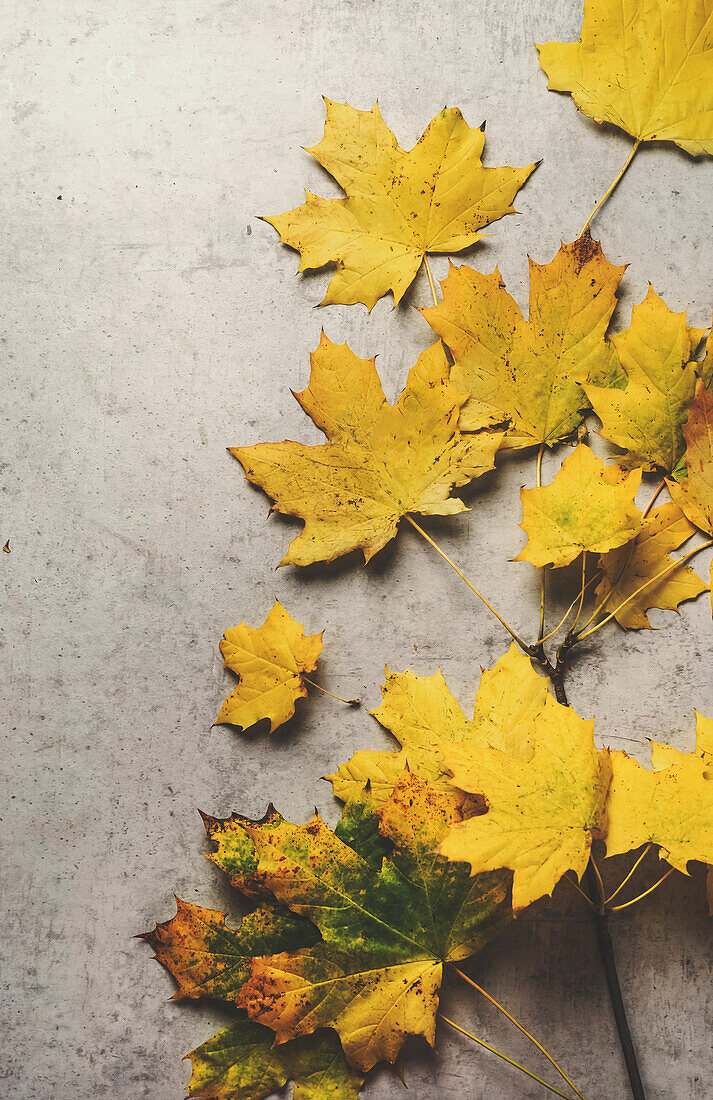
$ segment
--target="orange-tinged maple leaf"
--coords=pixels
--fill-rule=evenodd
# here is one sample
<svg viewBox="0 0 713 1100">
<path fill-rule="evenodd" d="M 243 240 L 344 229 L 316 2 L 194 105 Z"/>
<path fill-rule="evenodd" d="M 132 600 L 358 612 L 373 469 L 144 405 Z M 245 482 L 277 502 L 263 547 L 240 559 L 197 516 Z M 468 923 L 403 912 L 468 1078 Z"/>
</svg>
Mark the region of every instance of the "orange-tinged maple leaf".
<svg viewBox="0 0 713 1100">
<path fill-rule="evenodd" d="M 332 559 L 361 548 L 366 562 L 395 536 L 400 519 L 409 513 L 451 516 L 467 509 L 461 500 L 450 498 L 452 488 L 460 486 L 492 468 L 501 433 L 462 436 L 457 427 L 459 410 L 465 398 L 449 382 L 449 368 L 443 347 L 439 343 L 424 351 L 410 372 L 405 389 L 394 406 L 386 401 L 373 360 L 360 359 L 345 344 L 335 345 L 324 336 L 311 359 L 312 367 L 309 387 L 295 397 L 330 442 L 312 447 L 290 441 L 230 449 L 251 479 L 274 499 L 276 511 L 304 519 L 305 525 L 280 564 L 306 565 Z"/>
<path fill-rule="evenodd" d="M 279 233 L 283 242 L 301 252 L 300 270 L 315 269 L 335 262 L 338 268 L 322 304 L 363 302 L 370 310 L 379 298 L 392 290 L 396 305 L 412 282 L 427 252 L 454 253 L 477 242 L 485 226 L 515 211 L 511 202 L 536 165 L 519 168 L 485 168 L 480 160 L 484 144 L 484 129 L 470 129 L 459 110 L 447 107 L 434 118 L 412 151 L 404 152 L 383 120 L 377 104 L 368 112 L 326 100 L 327 114 L 323 140 L 308 151 L 339 182 L 347 197 L 328 200 L 307 192 L 305 204 L 287 213 L 265 218 Z"/>
<path fill-rule="evenodd" d="M 219 647 L 226 666 L 240 677 L 238 685 L 225 700 L 216 722 L 247 729 L 264 719 L 269 719 L 271 733 L 294 715 L 296 701 L 308 694 L 303 674 L 314 670 L 323 647 L 321 634 L 305 635 L 303 626 L 295 621 L 277 599 L 263 625 L 257 629 L 243 624 L 226 630 Z"/>
<path fill-rule="evenodd" d="M 697 384 L 695 397 L 683 432 L 687 446 L 685 457 L 687 477 L 679 483 L 672 480 L 667 482 L 670 493 L 690 521 L 707 534 L 713 535 L 713 393 L 701 379 Z M 713 560 L 710 568 L 712 603 L 713 607 Z"/>
<path fill-rule="evenodd" d="M 548 564 L 559 566 L 569 565 L 582 551 L 605 552 L 630 541 L 641 530 L 641 515 L 634 502 L 641 479 L 641 470 L 635 470 L 623 478 L 617 467 L 608 467 L 584 444 L 579 444 L 573 453 L 566 458 L 552 483 L 544 486 L 522 489 L 523 516 L 522 527 L 529 537 L 528 543 L 515 560 L 528 561 L 539 567 Z"/>
<path fill-rule="evenodd" d="M 452 383 L 470 396 L 460 415 L 460 428 L 474 431 L 484 426 L 508 422 L 507 446 L 552 445 L 573 434 L 589 406 L 580 384 L 590 381 L 610 381 L 620 374 L 614 350 L 606 340 L 606 331 L 616 303 L 616 292 L 626 267 L 610 264 L 587 230 L 578 241 L 563 245 L 550 263 L 539 265 L 530 259 L 530 305 L 528 321 L 506 290 L 497 267 L 492 275 L 485 275 L 465 266 L 452 269 L 441 285 L 444 300 L 438 305 L 421 311 L 428 322 L 454 355 Z"/>
</svg>

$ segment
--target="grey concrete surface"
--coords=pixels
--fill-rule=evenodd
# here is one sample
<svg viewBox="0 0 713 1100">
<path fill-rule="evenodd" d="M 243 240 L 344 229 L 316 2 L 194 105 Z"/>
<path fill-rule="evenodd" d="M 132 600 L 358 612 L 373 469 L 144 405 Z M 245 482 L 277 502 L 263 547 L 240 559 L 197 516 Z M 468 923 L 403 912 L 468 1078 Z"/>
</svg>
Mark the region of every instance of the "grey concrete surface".
<svg viewBox="0 0 713 1100">
<path fill-rule="evenodd" d="M 408 529 L 367 569 L 351 558 L 329 569 L 273 570 L 295 528 L 268 516 L 268 501 L 244 482 L 225 445 L 280 438 L 319 439 L 288 391 L 304 385 L 320 329 L 377 360 L 388 396 L 396 395 L 430 332 L 412 306 L 429 303 L 427 283 L 420 279 L 402 307 L 316 309 L 328 277 L 296 277 L 297 259 L 256 216 L 297 206 L 306 186 L 328 196 L 336 190 L 300 147 L 318 141 L 324 120 L 321 94 L 368 109 L 376 98 L 402 145 L 410 145 L 443 104 L 460 106 L 473 126 L 487 118 L 487 163 L 544 162 L 518 198 L 519 214 L 499 224 L 468 261 L 486 271 L 498 263 L 511 291 L 526 305 L 528 253 L 543 262 L 576 233 L 627 155 L 628 140 L 579 117 L 570 99 L 549 93 L 532 44 L 579 34 L 580 0 L 381 0 L 166 0 L 11 2 L 4 8 L 0 70 L 3 408 L 2 471 L 3 613 L 3 1023 L 2 1096 L 12 1100 L 174 1100 L 189 1076 L 180 1055 L 209 1036 L 221 1017 L 215 1010 L 170 1004 L 171 982 L 133 935 L 173 915 L 173 892 L 206 905 L 231 906 L 228 891 L 209 862 L 197 809 L 260 815 L 268 800 L 301 821 L 316 805 L 332 821 L 337 809 L 322 776 L 358 748 L 387 746 L 389 740 L 368 715 L 315 696 L 274 739 L 209 727 L 231 682 L 216 649 L 223 629 L 239 621 L 260 623 L 276 594 L 310 631 L 326 629 L 319 679 L 327 688 L 377 703 L 384 664 L 428 674 L 440 666 L 465 709 L 472 706 L 479 671 L 505 651 L 507 638 L 448 570 Z M 650 1100 L 702 1100 L 713 1095 L 710 928 L 700 873 L 676 877 L 616 927 L 616 951 Z M 628 1094 L 588 917 L 561 886 L 553 903 L 539 903 L 474 963 L 474 973 L 556 1051 L 592 1100 L 620 1100 Z M 570 696 L 581 714 L 595 717 L 600 742 L 646 754 L 647 737 L 692 746 L 695 707 L 713 715 L 710 605 L 703 599 L 677 615 L 654 612 L 655 632 L 601 634 L 570 671 Z M 615 323 L 623 328 L 649 282 L 696 325 L 708 325 L 713 303 L 710 164 L 658 146 L 644 149 L 595 226 L 610 260 L 630 263 Z M 470 514 L 431 527 L 509 619 L 528 631 L 536 624 L 535 570 L 509 561 L 521 547 L 517 488 L 533 480 L 530 458 L 480 482 Z M 533 1100 L 546 1094 L 459 1037 L 443 1033 L 435 1056 L 416 1044 L 405 1073 L 411 1096 Z M 447 985 L 444 1002 L 463 1023 L 533 1065 L 542 1064 L 487 1006 Z M 397 1098 L 404 1086 L 381 1072 L 366 1085 L 368 1098 Z"/>
</svg>

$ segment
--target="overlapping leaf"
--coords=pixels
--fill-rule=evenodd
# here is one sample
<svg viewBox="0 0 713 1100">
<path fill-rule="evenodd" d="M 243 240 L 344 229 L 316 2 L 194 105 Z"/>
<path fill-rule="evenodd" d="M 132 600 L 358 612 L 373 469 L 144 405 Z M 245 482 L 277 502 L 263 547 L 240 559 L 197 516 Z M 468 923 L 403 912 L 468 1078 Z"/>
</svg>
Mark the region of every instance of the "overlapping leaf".
<svg viewBox="0 0 713 1100">
<path fill-rule="evenodd" d="M 485 226 L 515 211 L 511 202 L 536 165 L 519 168 L 485 168 L 481 161 L 484 143 L 484 129 L 470 129 L 459 110 L 446 108 L 435 117 L 411 152 L 402 151 L 376 106 L 368 112 L 326 100 L 327 114 L 323 140 L 308 151 L 335 178 L 347 197 L 327 200 L 307 192 L 305 204 L 293 211 L 264 219 L 278 230 L 283 242 L 302 253 L 300 270 L 315 269 L 335 262 L 338 268 L 322 304 L 363 302 L 370 310 L 378 299 L 392 290 L 396 305 L 413 281 L 426 253 L 454 253 L 477 242 Z"/>
<path fill-rule="evenodd" d="M 713 535 L 713 392 L 699 380 L 688 420 L 682 431 L 687 445 L 686 456 L 686 478 L 679 484 L 669 481 L 669 489 L 674 499 L 688 518 L 701 530 Z"/>
<path fill-rule="evenodd" d="M 450 497 L 450 491 L 492 468 L 501 434 L 488 432 L 464 438 L 457 429 L 459 410 L 465 399 L 450 383 L 447 359 L 440 343 L 421 354 L 395 407 L 387 403 L 373 361 L 358 358 L 346 345 L 333 345 L 324 335 L 313 357 L 309 388 L 295 396 L 330 442 L 312 447 L 295 442 L 267 443 L 230 449 L 243 466 L 249 479 L 265 490 L 273 499 L 277 511 L 304 519 L 305 525 L 280 564 L 305 565 L 334 558 L 360 548 L 367 561 L 395 536 L 399 521 L 405 514 L 452 515 L 466 510 L 462 501 Z"/>
<path fill-rule="evenodd" d="M 530 308 L 527 322 L 504 286 L 498 269 L 486 276 L 466 266 L 452 269 L 442 285 L 443 299 L 439 305 L 422 311 L 432 328 L 449 347 L 454 357 L 452 383 L 470 396 L 461 413 L 461 428 L 471 430 L 507 421 L 509 428 L 506 442 L 511 446 L 558 442 L 575 432 L 588 405 L 580 384 L 590 381 L 606 383 L 621 377 L 616 355 L 605 336 L 616 301 L 616 292 L 626 267 L 610 264 L 587 230 L 577 242 L 562 245 L 552 262 L 542 265 L 530 260 Z"/>
<path fill-rule="evenodd" d="M 641 515 L 634 502 L 641 479 L 641 470 L 634 470 L 623 478 L 617 467 L 608 467 L 584 444 L 579 444 L 572 454 L 565 459 L 552 484 L 520 490 L 523 507 L 522 529 L 529 535 L 528 543 L 515 560 L 528 561 L 537 566 L 549 564 L 560 566 L 568 565 L 583 551 L 605 552 L 629 542 L 641 530 Z"/>
<path fill-rule="evenodd" d="M 277 600 L 260 629 L 243 624 L 227 630 L 220 644 L 220 650 L 226 666 L 239 676 L 239 683 L 223 704 L 216 722 L 230 724 L 246 729 L 264 719 L 270 719 L 270 733 L 294 715 L 296 701 L 308 695 L 303 673 L 314 671 L 322 647 L 322 634 L 305 635 L 303 626 L 296 622 Z"/>
<path fill-rule="evenodd" d="M 692 357 L 705 331 L 687 325 L 686 313 L 674 313 L 650 286 L 643 303 L 633 308 L 631 328 L 613 336 L 612 340 L 627 377 L 626 388 L 606 388 L 590 385 L 584 387 L 593 409 L 602 421 L 601 434 L 626 452 L 620 461 L 626 465 L 674 472 L 680 463 L 685 447 L 682 429 L 694 396 L 696 372 Z"/>
<path fill-rule="evenodd" d="M 585 0 L 581 42 L 553 43 L 538 46 L 541 63 L 548 75 L 550 90 L 570 92 L 580 110 L 597 121 L 616 125 L 640 141 L 671 140 L 692 155 L 713 152 L 713 5 L 710 0 Z"/>
<path fill-rule="evenodd" d="M 260 1100 L 282 1089 L 289 1080 L 295 1081 L 291 1100 L 356 1100 L 364 1079 L 348 1066 L 338 1039 L 333 1032 L 325 1031 L 303 1040 L 297 1040 L 274 1046 L 274 1034 L 267 1028 L 248 1020 L 242 1020 L 220 1031 L 188 1055 L 192 1063 L 192 1074 L 188 1087 L 188 1096 L 208 1100 Z"/>
<path fill-rule="evenodd" d="M 468 867 L 446 862 L 434 850 L 455 814 L 451 803 L 407 771 L 378 815 L 367 793 L 346 807 L 342 827 L 333 833 L 318 816 L 304 826 L 291 825 L 272 810 L 261 823 L 235 817 L 208 831 L 219 847 L 213 858 L 238 882 L 250 878 L 254 890 L 265 892 L 318 926 L 322 938 L 312 947 L 253 959 L 251 976 L 241 988 L 237 1002 L 254 1019 L 273 1028 L 280 1043 L 330 1025 L 337 1030 L 350 1064 L 364 1072 L 382 1059 L 393 1061 L 408 1034 L 422 1035 L 433 1043 L 442 963 L 472 955 L 509 920 L 509 875 L 501 873 L 470 878 Z M 246 867 L 237 866 L 245 841 L 231 844 L 231 835 L 239 831 L 255 846 Z M 391 844 L 393 851 L 379 863 L 373 840 L 377 821 L 379 834 Z M 368 850 L 366 860 L 353 846 L 355 833 Z"/>
<path fill-rule="evenodd" d="M 609 824 L 606 842 L 608 855 L 616 855 L 649 842 L 659 846 L 661 857 L 682 872 L 687 874 L 687 863 L 692 860 L 713 864 L 713 723 L 699 716 L 695 751 L 686 754 L 664 744 L 652 744 L 653 770 L 647 769 L 623 752 L 612 752 L 612 780 L 608 803 Z"/>
<path fill-rule="evenodd" d="M 454 786 L 487 799 L 488 812 L 454 824 L 439 848 L 447 858 L 469 862 L 474 874 L 506 867 L 514 872 L 512 894 L 514 910 L 521 909 L 540 897 L 551 893 L 559 879 L 570 869 L 580 878 L 586 868 L 593 839 L 602 836 L 605 825 L 605 801 L 611 773 L 607 749 L 599 752 L 594 745 L 592 722 L 581 719 L 573 710 L 547 697 L 544 710 L 535 717 L 533 741 L 516 754 L 487 746 L 443 745 L 443 760 L 452 772 Z"/>
<path fill-rule="evenodd" d="M 387 669 L 381 704 L 372 714 L 403 745 L 400 751 L 359 751 L 333 774 L 328 776 L 336 796 L 344 800 L 355 797 L 368 780 L 376 806 L 386 802 L 406 766 L 434 789 L 458 805 L 462 803 L 462 794 L 454 791 L 442 759 L 442 747 L 448 744 L 487 744 L 504 750 L 517 751 L 518 746 L 528 743 L 532 734 L 534 717 L 543 709 L 548 692 L 548 681 L 536 672 L 529 658 L 513 643 L 508 652 L 498 660 L 493 670 L 483 670 L 476 698 L 473 720 L 467 719 L 439 671 L 431 676 L 419 676 L 412 672 L 394 673 Z"/>
<path fill-rule="evenodd" d="M 642 529 L 632 542 L 605 554 L 599 560 L 602 576 L 596 591 L 596 599 L 603 613 L 614 613 L 617 622 L 626 629 L 649 628 L 651 624 L 646 613 L 651 608 L 676 610 L 681 602 L 695 598 L 709 588 L 689 566 L 680 566 L 667 572 L 656 582 L 656 577 L 674 564 L 669 552 L 680 547 L 695 531 L 694 525 L 689 522 L 674 501 L 660 507 L 644 520 Z"/>
</svg>

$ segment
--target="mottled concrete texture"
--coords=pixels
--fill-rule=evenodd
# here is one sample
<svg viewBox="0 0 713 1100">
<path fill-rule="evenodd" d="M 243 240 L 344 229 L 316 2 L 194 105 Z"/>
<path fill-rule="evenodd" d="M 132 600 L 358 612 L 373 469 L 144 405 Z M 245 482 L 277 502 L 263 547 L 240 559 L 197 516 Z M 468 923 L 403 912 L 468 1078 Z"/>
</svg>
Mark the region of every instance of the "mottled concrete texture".
<svg viewBox="0 0 713 1100">
<path fill-rule="evenodd" d="M 358 747 L 385 747 L 389 740 L 368 715 L 315 696 L 273 740 L 209 727 L 231 682 L 218 660 L 217 641 L 228 624 L 261 621 L 276 594 L 310 631 L 326 630 L 319 679 L 330 689 L 377 703 L 384 664 L 428 674 L 440 666 L 466 710 L 472 706 L 478 674 L 505 650 L 507 638 L 453 575 L 408 529 L 366 569 L 353 559 L 324 570 L 273 571 L 294 528 L 269 516 L 266 499 L 246 484 L 225 446 L 274 438 L 319 439 L 288 391 L 303 387 L 320 330 L 377 359 L 388 396 L 396 395 L 430 331 L 412 307 L 429 301 L 422 278 L 402 306 L 316 308 L 327 277 L 297 278 L 297 259 L 257 217 L 299 204 L 305 187 L 332 195 L 335 188 L 303 151 L 323 130 L 322 94 L 367 109 L 376 98 L 402 144 L 410 145 L 442 105 L 459 105 L 473 126 L 487 118 L 487 159 L 492 164 L 545 160 L 517 201 L 521 213 L 499 224 L 468 260 L 485 271 L 498 263 L 512 293 L 527 303 L 527 254 L 549 261 L 562 238 L 570 241 L 626 156 L 629 140 L 579 117 L 570 99 L 548 93 L 533 43 L 578 35 L 580 0 L 381 0 L 166 0 L 11 2 L 4 7 L 0 74 L 3 344 L 2 532 L 13 552 L 0 555 L 6 594 L 2 616 L 5 790 L 3 800 L 3 1096 L 17 1100 L 178 1100 L 189 1073 L 180 1055 L 210 1035 L 220 1013 L 168 1003 L 172 983 L 133 935 L 174 913 L 173 892 L 206 905 L 230 906 L 229 893 L 209 862 L 197 809 L 260 815 L 269 799 L 300 821 L 317 805 L 332 821 L 337 809 L 321 777 Z M 651 901 L 616 926 L 616 950 L 650 1100 L 699 1100 L 713 1095 L 710 932 L 699 875 L 672 878 Z M 474 963 L 474 973 L 557 1052 L 592 1100 L 620 1100 L 628 1094 L 587 913 L 561 886 L 553 904 L 538 904 Z M 570 697 L 582 715 L 595 717 L 600 741 L 645 754 L 648 736 L 691 747 L 695 707 L 713 714 L 710 605 L 703 599 L 677 615 L 655 613 L 652 633 L 600 635 L 569 674 Z M 616 322 L 623 327 L 648 282 L 701 327 L 711 319 L 713 255 L 710 245 L 713 167 L 668 148 L 645 148 L 595 226 L 611 261 L 630 264 Z M 509 619 L 528 631 L 536 624 L 536 577 L 528 565 L 509 563 L 520 547 L 518 488 L 534 476 L 530 458 L 480 483 L 470 514 L 431 527 Z M 417 1044 L 405 1072 L 412 1096 L 534 1100 L 545 1093 L 455 1034 L 441 1034 L 436 1057 Z M 487 1005 L 447 985 L 444 998 L 452 1016 L 534 1066 L 545 1066 Z M 370 1099 L 404 1096 L 399 1079 L 380 1073 L 365 1088 Z"/>
</svg>

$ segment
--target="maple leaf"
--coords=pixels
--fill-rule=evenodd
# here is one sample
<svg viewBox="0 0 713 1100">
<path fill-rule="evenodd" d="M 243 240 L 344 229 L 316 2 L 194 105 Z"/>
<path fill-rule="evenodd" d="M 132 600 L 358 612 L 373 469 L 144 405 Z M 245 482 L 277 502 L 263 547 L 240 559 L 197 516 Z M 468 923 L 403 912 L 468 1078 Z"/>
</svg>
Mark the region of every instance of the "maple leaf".
<svg viewBox="0 0 713 1100">
<path fill-rule="evenodd" d="M 646 842 L 659 845 L 661 858 L 683 873 L 687 873 L 687 863 L 692 860 L 713 864 L 713 723 L 699 715 L 695 751 L 685 753 L 663 744 L 652 743 L 652 770 L 647 769 L 622 751 L 611 752 L 612 779 L 608 802 L 607 855 L 613 856 L 639 847 Z"/>
<path fill-rule="evenodd" d="M 706 353 L 703 361 L 695 364 L 697 372 L 704 385 L 710 389 L 713 384 L 713 325 L 706 340 Z"/>
<path fill-rule="evenodd" d="M 371 713 L 403 745 L 400 751 L 358 751 L 333 774 L 325 777 L 332 782 L 334 794 L 344 800 L 355 797 L 368 781 L 374 803 L 378 806 L 387 801 L 405 766 L 444 796 L 450 796 L 456 806 L 462 803 L 462 795 L 455 791 L 442 761 L 441 750 L 444 744 L 486 744 L 513 751 L 520 744 L 527 743 L 532 731 L 534 717 L 542 708 L 548 693 L 547 680 L 534 670 L 531 660 L 513 643 L 507 653 L 498 660 L 493 669 L 483 671 L 477 692 L 473 720 L 468 720 L 448 688 L 440 671 L 426 678 L 412 672 L 394 673 L 386 669 L 386 682 L 382 690 L 382 704 Z"/>
<path fill-rule="evenodd" d="M 227 630 L 220 644 L 220 651 L 226 666 L 239 676 L 239 684 L 223 702 L 216 724 L 230 724 L 245 730 L 264 719 L 270 719 L 270 733 L 293 717 L 296 701 L 309 695 L 302 673 L 313 671 L 323 647 L 322 634 L 305 635 L 303 626 L 295 621 L 277 599 L 261 628 L 253 628 L 243 624 Z"/>
<path fill-rule="evenodd" d="M 548 75 L 550 90 L 569 92 L 580 110 L 600 123 L 608 122 L 623 129 L 638 141 L 671 140 L 690 154 L 713 153 L 713 51 L 710 34 L 713 12 L 709 0 L 585 0 L 581 42 L 539 44 L 540 62 Z"/>
<path fill-rule="evenodd" d="M 487 799 L 488 812 L 454 824 L 439 849 L 449 859 L 469 862 L 474 874 L 506 867 L 513 871 L 512 897 L 514 910 L 521 909 L 543 895 L 550 894 L 561 877 L 571 869 L 580 879 L 588 863 L 592 840 L 601 836 L 605 821 L 605 800 L 610 778 L 608 750 L 597 751 L 593 738 L 593 722 L 581 719 L 574 711 L 548 696 L 543 710 L 535 716 L 533 742 L 516 754 L 487 746 L 443 745 L 443 760 L 452 772 L 454 786 Z"/>
<path fill-rule="evenodd" d="M 633 309 L 630 328 L 611 337 L 628 379 L 625 389 L 585 385 L 584 389 L 595 412 L 602 422 L 600 434 L 626 451 L 619 461 L 630 466 L 640 466 L 647 470 L 661 469 L 673 472 L 681 460 L 685 447 L 682 431 L 694 393 L 697 367 L 691 360 L 705 330 L 690 327 L 686 321 L 686 312 L 674 313 L 650 286 L 645 299 Z"/>
<path fill-rule="evenodd" d="M 435 117 L 411 152 L 402 151 L 376 106 L 368 112 L 326 100 L 327 116 L 322 141 L 307 151 L 337 180 L 347 197 L 328 200 L 307 192 L 305 204 L 289 212 L 264 219 L 278 231 L 283 242 L 301 253 L 300 271 L 337 263 L 338 271 L 331 281 L 322 304 L 362 302 L 371 310 L 378 299 L 391 290 L 396 305 L 412 282 L 426 254 L 457 252 L 479 241 L 483 227 L 513 212 L 512 200 L 536 166 L 487 168 L 480 163 L 485 139 L 483 129 L 470 129 L 459 110 L 446 108 Z"/>
<path fill-rule="evenodd" d="M 188 1096 L 210 1100 L 261 1100 L 280 1090 L 290 1080 L 295 1081 L 291 1100 L 354 1100 L 359 1094 L 364 1078 L 350 1069 L 344 1057 L 338 1038 L 332 1033 L 325 1031 L 303 1040 L 294 1040 L 275 1047 L 274 1035 L 269 1029 L 250 1020 L 243 1020 L 221 1030 L 187 1056 L 192 1061 L 192 1074 L 188 1087 Z"/>
<path fill-rule="evenodd" d="M 657 582 L 636 592 L 674 562 L 668 551 L 679 548 L 695 531 L 694 525 L 689 522 L 674 501 L 660 507 L 644 520 L 642 530 L 632 542 L 601 556 L 599 563 L 603 575 L 596 591 L 597 602 L 601 601 L 601 612 L 606 613 L 614 612 L 616 620 L 624 629 L 651 628 L 646 611 L 651 608 L 676 610 L 681 602 L 698 596 L 709 588 L 689 566 L 682 566 L 668 573 Z"/>
<path fill-rule="evenodd" d="M 247 477 L 272 497 L 277 511 L 304 519 L 305 529 L 292 543 L 281 564 L 305 565 L 330 560 L 359 548 L 367 561 L 395 536 L 400 518 L 411 512 L 429 515 L 454 515 L 467 509 L 461 500 L 449 498 L 450 491 L 492 468 L 501 433 L 487 433 L 464 437 L 456 430 L 459 411 L 465 397 L 450 385 L 448 362 L 440 343 L 424 351 L 410 371 L 405 389 L 394 407 L 386 401 L 373 361 L 359 358 L 345 344 L 335 345 L 323 335 L 313 357 L 309 388 L 294 396 L 330 442 L 312 447 L 295 442 L 267 443 L 230 449 L 244 467 Z"/>
<path fill-rule="evenodd" d="M 580 384 L 589 381 L 613 381 L 620 373 L 615 353 L 606 340 L 606 331 L 616 303 L 616 291 L 626 267 L 610 264 L 587 229 L 577 242 L 563 244 L 551 263 L 540 265 L 530 259 L 530 308 L 527 322 L 505 287 L 497 267 L 491 276 L 466 267 L 451 267 L 448 277 L 441 284 L 443 297 L 440 305 L 421 310 L 427 321 L 450 349 L 455 359 L 451 377 L 454 386 L 470 394 L 459 419 L 462 430 L 473 430 L 507 421 L 510 425 L 507 437 L 509 447 L 546 443 L 552 445 L 570 435 L 577 428 L 588 405 Z"/>
<path fill-rule="evenodd" d="M 683 430 L 687 446 L 685 457 L 687 477 L 679 483 L 668 481 L 668 487 L 673 498 L 688 518 L 701 530 L 713 535 L 713 392 L 699 380 L 689 416 Z"/>
<path fill-rule="evenodd" d="M 583 551 L 605 552 L 629 542 L 641 530 L 641 517 L 634 501 L 642 476 L 641 469 L 635 470 L 623 478 L 617 467 L 608 467 L 584 444 L 579 444 L 572 454 L 565 459 L 553 482 L 549 485 L 521 489 L 523 512 L 522 528 L 529 536 L 528 543 L 515 560 L 528 561 L 537 566 L 548 564 L 563 566 L 569 564 Z"/>
<path fill-rule="evenodd" d="M 236 1002 L 252 1018 L 274 1029 L 278 1044 L 328 1025 L 338 1032 L 349 1063 L 364 1072 L 383 1059 L 393 1061 L 408 1034 L 423 1035 L 432 1044 L 443 962 L 462 959 L 476 952 L 509 921 L 509 875 L 500 873 L 471 879 L 467 867 L 446 862 L 434 850 L 455 814 L 450 802 L 407 771 L 378 815 L 366 791 L 353 810 L 350 802 L 335 833 L 317 815 L 304 826 L 291 825 L 272 809 L 260 823 L 235 817 L 208 832 L 219 845 L 214 861 L 224 862 L 232 879 L 252 878 L 254 890 L 263 891 L 316 925 L 323 937 L 312 947 L 253 959 L 251 976 L 241 989 Z M 241 830 L 255 847 L 248 867 L 238 869 L 236 852 L 245 850 L 244 841 L 231 845 L 230 834 Z M 366 841 L 368 859 L 356 851 Z M 374 833 L 380 834 L 380 850 L 374 850 Z M 382 856 L 384 841 L 392 848 L 389 856 Z"/>
</svg>

